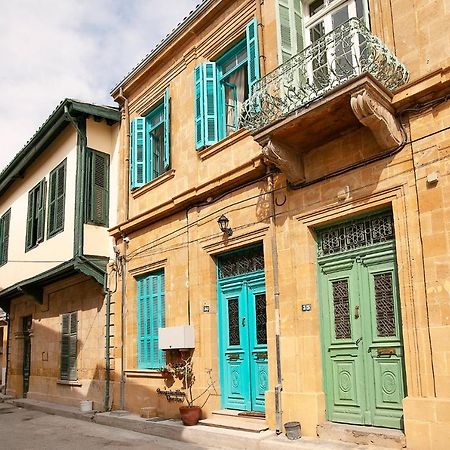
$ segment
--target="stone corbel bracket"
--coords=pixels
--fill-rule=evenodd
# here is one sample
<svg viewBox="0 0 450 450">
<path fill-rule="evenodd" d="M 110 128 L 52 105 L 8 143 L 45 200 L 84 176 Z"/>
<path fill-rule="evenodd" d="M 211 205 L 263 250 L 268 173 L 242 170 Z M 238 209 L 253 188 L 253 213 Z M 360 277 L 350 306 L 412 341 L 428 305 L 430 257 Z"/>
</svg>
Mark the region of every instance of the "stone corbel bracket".
<svg viewBox="0 0 450 450">
<path fill-rule="evenodd" d="M 301 153 L 296 149 L 281 143 L 279 141 L 269 138 L 267 142 L 263 145 L 262 154 L 273 164 L 285 174 L 289 182 L 294 183 L 300 183 L 305 181 L 305 175 L 303 158 Z"/>
<path fill-rule="evenodd" d="M 356 117 L 362 124 L 370 129 L 378 144 L 385 150 L 393 148 L 402 144 L 404 138 L 399 120 L 395 116 L 388 100 L 371 89 L 365 88 L 351 95 L 351 107 Z"/>
</svg>

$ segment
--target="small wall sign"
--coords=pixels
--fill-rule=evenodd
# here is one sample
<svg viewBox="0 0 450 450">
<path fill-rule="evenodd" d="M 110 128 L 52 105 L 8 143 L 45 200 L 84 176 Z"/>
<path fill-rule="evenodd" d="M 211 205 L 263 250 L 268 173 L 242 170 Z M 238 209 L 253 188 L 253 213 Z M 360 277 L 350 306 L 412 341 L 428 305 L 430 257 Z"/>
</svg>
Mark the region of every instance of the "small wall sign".
<svg viewBox="0 0 450 450">
<path fill-rule="evenodd" d="M 301 305 L 302 309 L 302 312 L 307 312 L 311 311 L 311 304 L 303 304 Z"/>
</svg>

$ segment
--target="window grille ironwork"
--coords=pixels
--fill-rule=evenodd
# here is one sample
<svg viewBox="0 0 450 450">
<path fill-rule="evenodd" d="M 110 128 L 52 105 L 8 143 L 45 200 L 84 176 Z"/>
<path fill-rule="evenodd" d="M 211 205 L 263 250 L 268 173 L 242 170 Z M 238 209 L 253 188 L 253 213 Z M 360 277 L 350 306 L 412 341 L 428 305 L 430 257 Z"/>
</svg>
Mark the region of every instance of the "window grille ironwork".
<svg viewBox="0 0 450 450">
<path fill-rule="evenodd" d="M 335 333 L 336 339 L 351 339 L 351 329 L 350 318 L 349 303 L 348 280 L 338 280 L 332 282 L 332 289 L 334 313 L 334 317 Z"/>
<path fill-rule="evenodd" d="M 243 104 L 240 117 L 241 125 L 252 131 L 259 130 L 322 97 L 335 88 L 364 73 L 368 73 L 389 90 L 393 90 L 407 82 L 409 77 L 408 70 L 384 44 L 379 38 L 371 34 L 362 21 L 352 18 L 316 40 L 310 45 L 256 82 L 253 86 L 251 95 Z"/>
<path fill-rule="evenodd" d="M 395 316 L 393 292 L 393 283 L 392 274 L 389 272 L 374 275 L 374 282 L 375 300 L 376 312 L 377 332 L 378 336 L 383 337 L 396 336 L 395 323 Z"/>
<path fill-rule="evenodd" d="M 221 279 L 249 273 L 264 270 L 264 256 L 262 247 L 253 247 L 243 251 L 235 252 L 220 257 L 218 261 L 218 277 Z"/>
<path fill-rule="evenodd" d="M 229 345 L 240 345 L 240 341 L 239 318 L 239 311 L 238 298 L 229 298 L 228 301 L 228 311 L 229 333 Z"/>
<path fill-rule="evenodd" d="M 257 344 L 267 344 L 267 333 L 266 324 L 267 320 L 266 309 L 266 294 L 259 294 L 255 296 L 256 330 Z"/>
<path fill-rule="evenodd" d="M 343 223 L 324 229 L 317 231 L 318 237 L 318 255 L 323 256 L 352 250 L 369 246 L 375 244 L 394 240 L 394 226 L 392 214 L 390 212 L 379 215 L 368 217 L 353 221 Z"/>
</svg>

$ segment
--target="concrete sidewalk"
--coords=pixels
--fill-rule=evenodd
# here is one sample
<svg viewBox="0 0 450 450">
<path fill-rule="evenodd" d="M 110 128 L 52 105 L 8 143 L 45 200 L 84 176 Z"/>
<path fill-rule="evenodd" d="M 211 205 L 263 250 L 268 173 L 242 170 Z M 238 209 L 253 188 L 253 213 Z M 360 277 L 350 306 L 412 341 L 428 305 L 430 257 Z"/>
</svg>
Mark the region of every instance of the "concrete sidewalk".
<svg viewBox="0 0 450 450">
<path fill-rule="evenodd" d="M 19 407 L 36 410 L 49 414 L 93 422 L 99 424 L 123 429 L 196 445 L 208 448 L 225 449 L 270 450 L 277 449 L 286 450 L 382 450 L 383 447 L 357 445 L 335 441 L 324 441 L 317 438 L 302 437 L 301 439 L 293 441 L 289 440 L 283 435 L 278 436 L 272 431 L 256 433 L 234 430 L 222 429 L 199 425 L 186 427 L 179 420 L 154 418 L 150 419 L 145 419 L 125 411 L 95 412 L 84 413 L 75 407 L 56 404 L 27 399 L 9 399 L 5 401 Z"/>
</svg>

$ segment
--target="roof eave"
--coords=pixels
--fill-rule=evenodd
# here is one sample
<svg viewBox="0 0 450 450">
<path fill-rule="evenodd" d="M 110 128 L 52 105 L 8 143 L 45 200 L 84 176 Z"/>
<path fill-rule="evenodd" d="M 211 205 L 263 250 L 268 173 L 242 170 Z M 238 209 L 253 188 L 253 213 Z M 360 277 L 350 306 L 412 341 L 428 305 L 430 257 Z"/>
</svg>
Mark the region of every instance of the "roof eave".
<svg viewBox="0 0 450 450">
<path fill-rule="evenodd" d="M 70 112 L 100 117 L 104 119 L 109 123 L 119 122 L 120 118 L 120 113 L 117 108 L 111 107 L 106 107 L 85 103 L 70 99 L 64 99 L 57 108 L 23 148 L 0 174 L 0 196 L 4 193 L 16 179 L 22 178 L 25 170 L 41 153 L 48 145 L 65 127 L 68 123 L 64 114 L 66 106 Z"/>
</svg>

